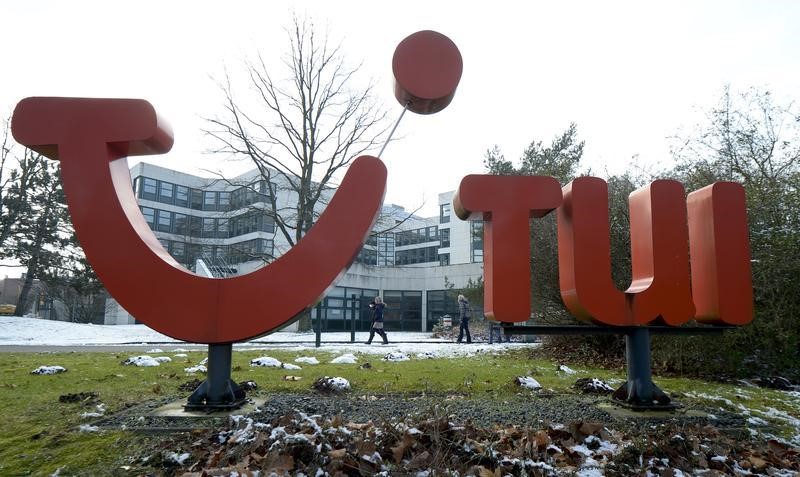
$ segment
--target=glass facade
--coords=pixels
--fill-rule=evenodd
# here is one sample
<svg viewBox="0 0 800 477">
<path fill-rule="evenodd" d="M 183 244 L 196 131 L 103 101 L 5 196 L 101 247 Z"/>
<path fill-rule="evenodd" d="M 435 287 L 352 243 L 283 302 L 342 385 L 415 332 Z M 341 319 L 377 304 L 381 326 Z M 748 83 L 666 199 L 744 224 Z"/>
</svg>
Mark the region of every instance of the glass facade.
<svg viewBox="0 0 800 477">
<path fill-rule="evenodd" d="M 423 263 L 438 263 L 439 261 L 438 246 L 431 246 L 433 247 L 415 248 L 395 252 L 395 265 L 405 265 Z"/>
<path fill-rule="evenodd" d="M 270 261 L 274 256 L 274 245 L 272 239 L 256 239 L 245 241 L 230 245 L 216 245 L 193 243 L 164 239 L 159 239 L 162 245 L 174 259 L 187 268 L 192 270 L 198 258 L 203 259 L 210 267 L 241 263 L 253 260 L 259 260 Z"/>
<path fill-rule="evenodd" d="M 484 242 L 483 225 L 483 221 L 471 221 L 471 261 L 474 263 L 483 263 L 483 258 Z"/>
<path fill-rule="evenodd" d="M 395 242 L 393 233 L 379 234 L 377 240 L 377 251 L 376 249 L 377 256 L 376 261 L 378 266 L 391 266 L 395 265 Z"/>
<path fill-rule="evenodd" d="M 139 198 L 168 204 L 172 204 L 197 210 L 214 211 L 231 211 L 259 203 L 268 203 L 269 190 L 274 188 L 274 184 L 269 188 L 264 180 L 256 181 L 249 185 L 240 187 L 232 191 L 211 191 L 192 188 L 146 177 L 135 177 L 134 182 L 134 191 Z"/>
<path fill-rule="evenodd" d="M 383 295 L 383 299 L 386 306 L 384 313 L 385 320 L 384 327 L 387 331 L 420 331 L 422 324 L 422 291 L 406 291 L 386 290 Z"/>
<path fill-rule="evenodd" d="M 370 331 L 372 315 L 369 305 L 379 293 L 377 289 L 367 289 L 343 287 L 334 287 L 321 302 L 319 308 L 315 308 L 312 312 L 312 326 L 317 327 L 316 316 L 317 311 L 321 310 L 322 331 L 350 331 L 352 326 L 353 309 L 355 309 L 355 331 Z M 353 295 L 355 295 L 355 301 L 353 301 Z"/>
<path fill-rule="evenodd" d="M 180 213 L 146 207 L 140 207 L 142 213 L 151 229 L 162 232 L 199 238 L 231 238 L 254 232 L 260 232 L 275 233 L 274 219 L 266 212 L 251 211 L 236 217 L 228 218 L 221 218 L 190 216 Z"/>
<path fill-rule="evenodd" d="M 440 218 L 439 222 L 442 223 L 449 223 L 450 221 L 450 216 L 451 206 L 448 202 L 444 204 L 440 204 Z"/>
</svg>

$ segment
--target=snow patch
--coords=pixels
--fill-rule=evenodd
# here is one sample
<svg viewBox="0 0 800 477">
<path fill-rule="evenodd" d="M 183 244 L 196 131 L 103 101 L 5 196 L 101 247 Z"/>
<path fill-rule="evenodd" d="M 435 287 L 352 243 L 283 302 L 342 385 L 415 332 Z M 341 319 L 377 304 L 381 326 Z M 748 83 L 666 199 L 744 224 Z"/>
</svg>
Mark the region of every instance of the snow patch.
<svg viewBox="0 0 800 477">
<path fill-rule="evenodd" d="M 172 361 L 173 360 L 169 357 L 165 356 L 161 356 L 153 358 L 160 363 L 167 363 Z"/>
<path fill-rule="evenodd" d="M 294 360 L 294 361 L 298 363 L 302 363 L 311 365 L 315 365 L 319 364 L 319 360 L 315 357 L 299 357 Z"/>
<path fill-rule="evenodd" d="M 166 456 L 166 460 L 167 460 L 181 466 L 183 466 L 186 461 L 192 456 L 188 453 L 182 453 L 180 454 L 173 452 Z"/>
<path fill-rule="evenodd" d="M 121 363 L 124 365 L 131 365 L 139 367 L 150 367 L 159 366 L 160 362 L 150 356 L 146 355 L 139 356 L 133 356 L 128 358 Z"/>
<path fill-rule="evenodd" d="M 384 356 L 383 361 L 394 362 L 408 361 L 410 360 L 409 356 L 401 352 L 397 351 L 393 351 Z"/>
<path fill-rule="evenodd" d="M 190 374 L 201 373 L 207 373 L 207 370 L 206 366 L 202 365 L 195 365 L 197 366 L 193 366 L 185 368 L 184 369 L 185 372 Z"/>
<path fill-rule="evenodd" d="M 99 427 L 97 426 L 85 425 L 85 424 L 79 426 L 79 432 L 99 432 Z"/>
<path fill-rule="evenodd" d="M 61 366 L 40 366 L 31 372 L 31 374 L 38 375 L 52 375 L 66 372 L 68 370 Z"/>
<path fill-rule="evenodd" d="M 565 365 L 559 365 L 558 370 L 558 371 L 567 375 L 573 375 L 578 373 L 574 370 Z"/>
<path fill-rule="evenodd" d="M 184 353 L 180 353 L 173 355 L 173 357 L 178 358 L 184 358 L 188 357 L 188 355 Z"/>
<path fill-rule="evenodd" d="M 289 363 L 282 363 L 281 366 L 283 369 L 294 370 L 300 370 L 303 369 L 299 366 Z"/>
<path fill-rule="evenodd" d="M 541 384 L 533 378 L 528 376 L 520 376 L 515 379 L 516 384 L 523 387 L 534 390 L 542 388 Z"/>
<path fill-rule="evenodd" d="M 282 364 L 280 361 L 274 358 L 266 356 L 257 358 L 250 360 L 250 366 L 272 367 L 280 368 Z"/>
<path fill-rule="evenodd" d="M 337 357 L 333 359 L 330 363 L 335 364 L 357 364 L 357 357 L 351 353 L 347 353 Z"/>
</svg>

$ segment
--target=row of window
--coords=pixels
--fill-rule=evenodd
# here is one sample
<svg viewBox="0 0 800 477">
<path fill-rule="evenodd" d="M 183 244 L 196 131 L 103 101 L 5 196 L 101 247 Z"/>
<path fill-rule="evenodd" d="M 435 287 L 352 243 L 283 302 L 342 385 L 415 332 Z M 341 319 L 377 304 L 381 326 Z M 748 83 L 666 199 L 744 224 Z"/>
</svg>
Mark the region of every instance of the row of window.
<svg viewBox="0 0 800 477">
<path fill-rule="evenodd" d="M 260 202 L 267 202 L 270 192 L 265 180 L 257 181 L 247 186 L 240 187 L 232 191 L 211 191 L 198 189 L 146 177 L 135 177 L 134 182 L 134 191 L 138 198 L 199 210 L 212 211 L 223 211 L 236 210 Z"/>
<path fill-rule="evenodd" d="M 351 331 L 354 327 L 356 331 L 368 331 L 371 325 L 371 310 L 368 306 L 377 294 L 379 290 L 354 288 L 334 287 L 312 313 L 312 321 L 315 327 L 319 323 L 324 331 Z M 386 306 L 384 313 L 384 326 L 388 330 L 422 331 L 422 307 L 423 293 L 419 291 L 386 290 L 383 294 L 383 299 Z M 441 321 L 443 315 L 458 316 L 457 290 L 434 290 L 426 292 L 427 313 L 426 330 L 430 331 L 435 324 Z M 483 306 L 479 303 L 472 303 L 473 310 L 480 310 Z M 315 321 L 319 312 L 320 321 Z"/>
<path fill-rule="evenodd" d="M 261 260 L 270 261 L 274 256 L 274 245 L 272 239 L 255 239 L 228 245 L 216 245 L 196 244 L 164 239 L 159 239 L 162 245 L 176 261 L 190 268 L 194 265 L 197 259 L 201 259 L 210 267 L 222 267 L 254 260 Z"/>
<path fill-rule="evenodd" d="M 396 246 L 403 246 L 434 241 L 438 241 L 440 232 L 437 226 L 431 226 L 412 230 L 408 230 L 395 233 L 395 238 Z"/>
<path fill-rule="evenodd" d="M 201 238 L 230 238 L 254 232 L 263 232 L 274 233 L 275 229 L 273 218 L 264 212 L 252 211 L 230 218 L 220 218 L 200 217 L 174 212 L 146 207 L 139 207 L 146 221 L 152 230 L 160 232 L 172 233 L 178 235 Z"/>
<path fill-rule="evenodd" d="M 482 263 L 484 254 L 484 225 L 482 221 L 471 221 L 471 261 L 474 263 Z"/>
<path fill-rule="evenodd" d="M 398 251 L 395 254 L 395 265 L 404 265 L 434 262 L 439 262 L 438 246 L 427 247 Z"/>
</svg>

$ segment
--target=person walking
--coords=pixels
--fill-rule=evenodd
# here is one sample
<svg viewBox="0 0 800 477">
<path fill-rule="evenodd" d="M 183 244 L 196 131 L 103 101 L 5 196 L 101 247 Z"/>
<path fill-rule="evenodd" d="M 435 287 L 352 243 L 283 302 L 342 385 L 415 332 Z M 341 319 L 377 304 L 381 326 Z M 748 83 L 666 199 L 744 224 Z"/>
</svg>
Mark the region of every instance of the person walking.
<svg viewBox="0 0 800 477">
<path fill-rule="evenodd" d="M 458 300 L 460 323 L 459 334 L 457 339 L 457 343 L 461 343 L 463 338 L 464 333 L 466 333 L 466 343 L 469 344 L 472 342 L 469 327 L 469 320 L 471 317 L 471 308 L 467 298 L 463 295 L 458 295 Z"/>
<path fill-rule="evenodd" d="M 373 302 L 368 305 L 373 311 L 373 318 L 368 341 L 364 344 L 371 344 L 376 333 L 382 337 L 384 345 L 388 344 L 388 339 L 384 329 L 384 311 L 385 305 L 380 296 L 376 296 Z"/>
</svg>

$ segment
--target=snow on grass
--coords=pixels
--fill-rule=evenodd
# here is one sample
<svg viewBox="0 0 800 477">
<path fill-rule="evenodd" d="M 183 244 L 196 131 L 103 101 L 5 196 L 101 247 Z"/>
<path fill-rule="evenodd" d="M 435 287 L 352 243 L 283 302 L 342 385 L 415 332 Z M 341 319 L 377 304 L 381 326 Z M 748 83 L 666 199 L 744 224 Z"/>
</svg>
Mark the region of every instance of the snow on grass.
<svg viewBox="0 0 800 477">
<path fill-rule="evenodd" d="M 350 381 L 342 377 L 333 377 L 325 376 L 318 379 L 312 386 L 317 390 L 326 393 L 339 393 L 347 391 L 351 389 Z"/>
<path fill-rule="evenodd" d="M 532 343 L 504 343 L 500 344 L 474 343 L 469 346 L 460 345 L 442 338 L 433 338 L 429 332 L 393 332 L 393 343 L 389 347 L 367 346 L 362 344 L 367 338 L 368 332 L 356 332 L 356 342 L 350 344 L 350 332 L 331 332 L 322 334 L 322 347 L 315 348 L 315 332 L 290 332 L 286 331 L 269 334 L 253 340 L 235 345 L 234 351 L 279 350 L 301 354 L 321 351 L 338 354 L 352 353 L 384 355 L 389 351 L 397 351 L 424 359 L 440 358 L 444 359 L 458 357 L 502 354 L 509 350 L 526 349 L 540 345 Z M 201 347 L 183 348 L 183 343 L 153 330 L 144 325 L 97 325 L 63 322 L 41 319 L 0 316 L 0 345 L 41 346 L 71 346 L 90 347 L 100 345 L 142 346 L 142 354 L 156 354 L 143 351 L 152 349 L 155 345 L 169 353 L 185 353 L 189 351 L 202 351 Z"/>
<path fill-rule="evenodd" d="M 38 375 L 52 375 L 66 372 L 68 370 L 61 366 L 40 366 L 31 372 L 31 374 Z"/>
<path fill-rule="evenodd" d="M 133 356 L 128 358 L 121 363 L 124 365 L 131 365 L 139 367 L 150 367 L 159 366 L 160 362 L 156 359 L 148 355 L 143 355 L 139 356 Z"/>
<path fill-rule="evenodd" d="M 201 373 L 207 373 L 207 370 L 206 366 L 202 365 L 196 365 L 190 367 L 184 368 L 185 372 L 190 374 Z"/>
<path fill-rule="evenodd" d="M 155 348 L 148 351 L 146 352 L 149 354 L 156 354 L 163 353 L 163 350 L 159 348 Z"/>
<path fill-rule="evenodd" d="M 520 376 L 515 378 L 515 383 L 520 386 L 526 388 L 533 390 L 541 389 L 542 385 L 538 381 L 531 377 L 527 376 Z"/>
<path fill-rule="evenodd" d="M 90 425 L 83 424 L 79 426 L 79 432 L 97 432 L 99 431 L 99 427 Z"/>
<path fill-rule="evenodd" d="M 357 357 L 351 353 L 347 353 L 339 356 L 333 359 L 330 363 L 335 364 L 357 364 Z"/>
<path fill-rule="evenodd" d="M 313 357 L 299 357 L 294 360 L 294 361 L 298 363 L 302 363 L 312 365 L 316 365 L 320 363 L 318 359 L 317 358 L 312 356 Z"/>
<path fill-rule="evenodd" d="M 283 369 L 294 370 L 301 370 L 302 368 L 300 366 L 289 363 L 282 363 L 281 366 Z"/>
<path fill-rule="evenodd" d="M 167 460 L 181 466 L 183 466 L 186 461 L 191 457 L 191 453 L 183 453 L 179 454 L 174 452 L 167 454 L 166 459 Z"/>
<path fill-rule="evenodd" d="M 410 359 L 407 355 L 398 351 L 394 351 L 396 352 L 391 352 L 384 356 L 383 361 L 394 362 L 409 361 Z"/>
<path fill-rule="evenodd" d="M 578 373 L 574 370 L 565 365 L 559 365 L 558 370 L 558 372 L 563 373 L 567 375 L 573 375 Z"/>
<path fill-rule="evenodd" d="M 161 356 L 153 358 L 160 363 L 167 363 L 172 361 L 172 358 L 165 356 Z"/>
<path fill-rule="evenodd" d="M 264 356 L 263 357 L 255 358 L 250 361 L 250 366 L 257 367 L 255 366 L 266 367 L 272 367 L 281 368 L 282 362 L 272 357 Z"/>
<path fill-rule="evenodd" d="M 173 357 L 178 358 L 184 358 L 188 357 L 188 355 L 184 353 L 177 353 L 179 354 L 174 354 Z"/>
</svg>

